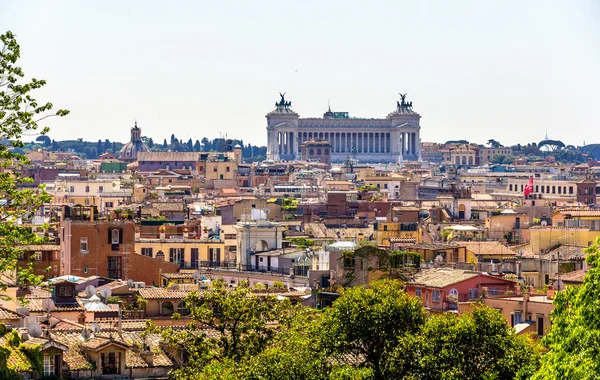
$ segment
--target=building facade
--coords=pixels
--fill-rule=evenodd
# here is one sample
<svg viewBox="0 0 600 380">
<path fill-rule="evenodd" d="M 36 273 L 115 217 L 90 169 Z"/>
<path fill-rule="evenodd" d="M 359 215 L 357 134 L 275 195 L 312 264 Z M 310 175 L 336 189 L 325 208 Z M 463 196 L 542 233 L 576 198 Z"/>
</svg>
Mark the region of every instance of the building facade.
<svg viewBox="0 0 600 380">
<path fill-rule="evenodd" d="M 300 118 L 298 114 L 291 109 L 291 102 L 285 100 L 285 94 L 281 94 L 281 101 L 276 103 L 276 109 L 266 115 L 268 144 L 267 149 L 267 158 L 274 161 L 283 160 L 300 160 L 302 143 L 312 139 L 329 141 L 332 146 L 332 162 L 344 162 L 350 155 L 355 156 L 360 162 L 385 163 L 398 163 L 404 161 L 412 161 L 421 160 L 420 141 L 420 115 L 413 110 L 412 103 L 405 100 L 406 94 L 402 95 L 402 102 L 397 102 L 397 108 L 384 118 L 351 118 L 347 112 L 333 112 L 329 109 L 321 118 Z"/>
</svg>

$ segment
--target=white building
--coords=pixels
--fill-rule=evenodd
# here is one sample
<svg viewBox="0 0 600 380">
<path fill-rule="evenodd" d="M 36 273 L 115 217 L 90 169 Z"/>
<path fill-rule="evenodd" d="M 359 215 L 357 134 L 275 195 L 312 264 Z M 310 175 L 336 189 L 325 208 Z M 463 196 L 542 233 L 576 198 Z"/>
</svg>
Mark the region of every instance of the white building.
<svg viewBox="0 0 600 380">
<path fill-rule="evenodd" d="M 320 118 L 300 118 L 298 114 L 291 109 L 291 102 L 285 100 L 285 94 L 281 94 L 281 101 L 276 103 L 276 109 L 266 115 L 267 121 L 267 133 L 268 137 L 267 156 L 268 160 L 299 160 L 301 155 L 301 144 L 308 140 L 328 140 L 332 145 L 331 162 L 344 162 L 349 155 L 355 156 L 360 162 L 383 163 L 398 163 L 406 160 L 411 161 L 421 160 L 420 149 L 420 120 L 421 116 L 412 109 L 412 102 L 405 102 L 406 94 L 402 95 L 402 102 L 397 102 L 397 108 L 384 118 L 351 118 L 347 112 L 333 112 L 329 110 Z"/>
<path fill-rule="evenodd" d="M 266 220 L 252 220 L 248 217 L 243 219 L 234 226 L 237 233 L 237 241 L 236 260 L 242 269 L 249 265 L 253 265 L 251 258 L 251 254 L 282 248 L 283 231 L 285 228 L 281 227 L 279 223 L 273 222 Z"/>
</svg>

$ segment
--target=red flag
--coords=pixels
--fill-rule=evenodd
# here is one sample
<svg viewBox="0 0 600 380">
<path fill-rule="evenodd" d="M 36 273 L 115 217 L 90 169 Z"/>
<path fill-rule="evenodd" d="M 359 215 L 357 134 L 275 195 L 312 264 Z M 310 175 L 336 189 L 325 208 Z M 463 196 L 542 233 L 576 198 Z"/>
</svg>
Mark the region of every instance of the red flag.
<svg viewBox="0 0 600 380">
<path fill-rule="evenodd" d="M 533 192 L 533 177 L 534 176 L 530 177 L 529 182 L 525 187 L 524 190 L 524 197 L 526 197 Z"/>
</svg>

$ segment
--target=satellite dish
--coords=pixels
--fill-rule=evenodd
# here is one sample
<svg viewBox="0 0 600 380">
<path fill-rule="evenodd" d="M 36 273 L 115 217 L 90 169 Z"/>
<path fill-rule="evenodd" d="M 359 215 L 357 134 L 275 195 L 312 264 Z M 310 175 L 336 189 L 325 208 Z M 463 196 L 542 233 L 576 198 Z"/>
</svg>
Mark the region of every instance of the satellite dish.
<svg viewBox="0 0 600 380">
<path fill-rule="evenodd" d="M 52 299 L 51 298 L 47 298 L 42 301 L 42 308 L 45 310 L 53 310 L 55 305 Z"/>
<path fill-rule="evenodd" d="M 97 294 L 97 288 L 92 285 L 88 285 L 85 289 L 86 296 L 88 297 L 92 297 L 92 296 Z"/>
<path fill-rule="evenodd" d="M 434 260 L 435 260 L 436 263 L 442 263 L 444 261 L 444 257 L 441 255 L 437 255 Z"/>
<path fill-rule="evenodd" d="M 198 281 L 200 277 L 200 273 L 198 272 L 194 272 L 192 276 L 195 281 Z"/>
<path fill-rule="evenodd" d="M 111 296 L 112 292 L 110 288 L 106 286 L 102 286 L 100 289 L 100 295 L 105 299 Z"/>
<path fill-rule="evenodd" d="M 393 220 L 393 222 L 398 222 L 398 217 L 394 217 Z"/>
<path fill-rule="evenodd" d="M 90 339 L 92 335 L 92 333 L 89 329 L 85 328 L 83 328 L 81 332 L 81 337 L 84 341 Z"/>
<path fill-rule="evenodd" d="M 265 209 L 264 207 L 263 212 L 267 215 L 271 212 L 270 209 L 266 208 Z"/>
<path fill-rule="evenodd" d="M 547 226 L 547 221 L 545 220 L 541 222 L 541 226 L 543 227 Z"/>
<path fill-rule="evenodd" d="M 134 287 L 134 283 L 133 279 L 129 279 L 127 282 L 127 284 L 129 288 L 133 288 Z"/>
<path fill-rule="evenodd" d="M 101 329 L 100 325 L 97 323 L 95 322 L 91 324 L 91 331 L 94 333 L 99 332 Z"/>
<path fill-rule="evenodd" d="M 28 324 L 27 329 L 28 334 L 32 337 L 40 337 L 42 333 L 42 329 L 40 325 L 36 322 L 32 322 Z"/>
</svg>

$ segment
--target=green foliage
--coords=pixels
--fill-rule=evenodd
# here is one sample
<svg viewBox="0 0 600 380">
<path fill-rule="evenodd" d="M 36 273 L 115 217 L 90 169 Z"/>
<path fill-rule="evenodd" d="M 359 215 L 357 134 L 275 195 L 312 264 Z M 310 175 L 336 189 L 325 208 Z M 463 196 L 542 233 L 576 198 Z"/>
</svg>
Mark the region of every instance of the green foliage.
<svg viewBox="0 0 600 380">
<path fill-rule="evenodd" d="M 315 244 L 314 240 L 309 239 L 305 238 L 293 238 L 289 239 L 291 243 L 299 248 L 303 249 L 313 247 Z"/>
<path fill-rule="evenodd" d="M 105 301 L 106 304 L 118 304 L 120 300 L 120 297 L 116 296 L 109 296 L 111 297 L 107 297 Z"/>
<path fill-rule="evenodd" d="M 511 155 L 497 154 L 490 159 L 490 163 L 495 164 L 513 164 L 516 159 L 516 157 Z"/>
<path fill-rule="evenodd" d="M 281 281 L 274 281 L 272 287 L 275 289 L 285 289 L 285 286 L 283 282 Z"/>
<path fill-rule="evenodd" d="M 404 336 L 417 333 L 425 322 L 426 315 L 419 299 L 408 296 L 403 290 L 403 284 L 398 281 L 377 281 L 368 288 L 358 287 L 344 290 L 343 295 L 335 302 L 334 307 L 326 310 L 323 322 L 324 326 L 323 330 L 329 342 L 331 354 L 351 354 L 357 351 L 365 356 L 365 360 L 373 371 L 374 379 L 382 378 L 386 355 L 401 341 Z"/>
<path fill-rule="evenodd" d="M 288 197 L 284 197 L 282 200 L 282 210 L 289 211 L 293 211 L 297 210 L 298 206 L 298 200 Z"/>
<path fill-rule="evenodd" d="M 487 141 L 486 145 L 490 146 L 492 148 L 498 148 L 502 147 L 502 144 L 495 140 L 493 139 L 491 139 Z"/>
<path fill-rule="evenodd" d="M 232 360 L 239 361 L 259 354 L 264 350 L 275 334 L 275 330 L 266 325 L 278 319 L 290 308 L 289 300 L 279 301 L 274 296 L 268 296 L 263 299 L 252 295 L 252 289 L 241 283 L 233 290 L 229 290 L 223 281 L 213 281 L 209 290 L 203 293 L 202 297 L 197 293 L 192 293 L 186 297 L 185 302 L 190 311 L 191 321 L 185 330 L 163 329 L 162 335 L 170 350 L 178 357 L 177 353 L 186 352 L 189 359 L 185 366 L 173 372 L 173 378 L 178 379 L 194 378 L 205 366 L 214 361 Z M 209 337 L 202 331 L 204 326 L 210 327 L 219 332 L 219 338 Z"/>
<path fill-rule="evenodd" d="M 149 331 L 161 331 L 172 357 L 181 359 L 181 353 L 186 352 L 188 359 L 170 374 L 172 379 L 256 379 L 267 380 L 290 379 L 294 380 L 357 379 L 496 379 L 527 378 L 537 370 L 540 353 L 533 341 L 527 337 L 517 336 L 497 311 L 482 306 L 460 317 L 448 314 L 428 317 L 419 299 L 407 296 L 400 281 L 384 280 L 372 283 L 369 288 L 359 287 L 345 289 L 332 306 L 321 311 L 268 298 L 262 300 L 252 295 L 251 289 L 244 285 L 228 291 L 223 282 L 215 281 L 202 298 L 194 292 L 185 300 L 192 313 L 192 320 L 186 330 L 151 327 Z M 211 338 L 205 332 L 205 326 L 210 326 L 219 331 L 221 335 Z M 277 328 L 267 327 L 267 323 L 277 321 Z"/>
<path fill-rule="evenodd" d="M 375 191 L 379 191 L 379 189 L 374 185 L 366 184 L 368 185 L 363 185 L 358 188 L 359 191 L 364 192 Z"/>
<path fill-rule="evenodd" d="M 391 251 L 390 254 L 390 264 L 392 268 L 396 268 L 400 267 L 404 265 L 411 265 L 416 267 L 420 266 L 421 257 L 419 253 L 415 252 Z"/>
<path fill-rule="evenodd" d="M 40 283 L 41 277 L 34 275 L 31 265 L 21 270 L 16 267 L 22 244 L 34 244 L 42 242 L 31 230 L 16 223 L 17 220 L 29 221 L 37 209 L 44 203 L 50 202 L 51 198 L 44 190 L 43 185 L 36 189 L 20 187 L 25 183 L 33 181 L 28 178 L 23 178 L 18 172 L 6 169 L 13 167 L 17 169 L 28 163 L 26 156 L 17 152 L 24 147 L 22 135 L 45 134 L 49 131 L 47 127 L 41 127 L 37 124 L 51 116 L 66 116 L 69 112 L 65 110 L 51 112 L 53 107 L 51 103 L 40 104 L 32 95 L 33 91 L 42 87 L 47 83 L 43 80 L 33 79 L 24 82 L 24 73 L 16 64 L 20 56 L 20 48 L 13 34 L 9 31 L 0 36 L 0 137 L 9 141 L 9 144 L 0 144 L 0 199 L 8 200 L 8 207 L 4 207 L 0 216 L 0 273 L 17 271 L 18 284 L 23 285 Z M 4 282 L 0 286 L 5 287 Z"/>
<path fill-rule="evenodd" d="M 575 379 L 596 379 L 600 377 L 600 357 L 598 353 L 598 341 L 600 337 L 600 278 L 600 254 L 599 250 L 600 236 L 586 251 L 589 255 L 586 260 L 590 267 L 581 286 L 568 287 L 564 290 L 557 293 L 554 302 L 555 307 L 552 313 L 552 329 L 543 340 L 543 344 L 550 350 L 542 359 L 542 366 L 538 372 L 533 378 L 537 380 L 562 378 Z"/>
</svg>

